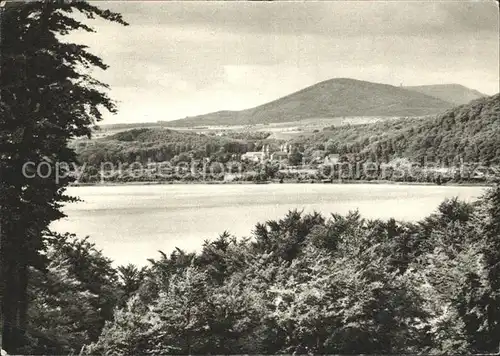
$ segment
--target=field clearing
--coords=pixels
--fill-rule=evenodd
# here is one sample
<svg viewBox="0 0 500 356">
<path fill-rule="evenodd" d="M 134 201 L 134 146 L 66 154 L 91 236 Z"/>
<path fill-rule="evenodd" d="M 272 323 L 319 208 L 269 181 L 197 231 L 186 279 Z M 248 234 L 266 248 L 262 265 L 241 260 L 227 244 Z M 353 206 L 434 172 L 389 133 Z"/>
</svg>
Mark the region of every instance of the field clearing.
<svg viewBox="0 0 500 356">
<path fill-rule="evenodd" d="M 264 124 L 224 126 L 215 126 L 179 127 L 169 127 L 167 122 L 155 122 L 124 124 L 117 124 L 101 125 L 93 132 L 93 136 L 91 140 L 103 138 L 111 136 L 120 132 L 136 129 L 168 129 L 183 132 L 194 132 L 202 134 L 213 135 L 234 132 L 268 132 L 272 134 L 269 138 L 281 140 L 291 140 L 299 136 L 308 136 L 315 132 L 320 131 L 327 127 L 335 126 L 358 125 L 370 124 L 382 121 L 394 120 L 400 117 L 332 117 L 330 118 L 312 118 L 298 121 Z M 78 138 L 73 141 L 73 143 L 77 142 L 88 141 L 88 138 Z"/>
<path fill-rule="evenodd" d="M 120 125 L 101 125 L 99 130 L 95 132 L 101 135 L 110 135 L 115 133 L 133 129 L 148 128 L 164 128 L 181 131 L 193 131 L 198 132 L 228 130 L 226 131 L 278 131 L 294 129 L 306 129 L 310 130 L 319 129 L 329 126 L 336 125 L 353 125 L 366 124 L 399 118 L 397 117 L 331 117 L 329 118 L 313 118 L 296 121 L 285 122 L 264 124 L 246 125 L 213 125 L 189 127 L 169 127 L 167 122 L 162 122 L 136 123 Z"/>
</svg>

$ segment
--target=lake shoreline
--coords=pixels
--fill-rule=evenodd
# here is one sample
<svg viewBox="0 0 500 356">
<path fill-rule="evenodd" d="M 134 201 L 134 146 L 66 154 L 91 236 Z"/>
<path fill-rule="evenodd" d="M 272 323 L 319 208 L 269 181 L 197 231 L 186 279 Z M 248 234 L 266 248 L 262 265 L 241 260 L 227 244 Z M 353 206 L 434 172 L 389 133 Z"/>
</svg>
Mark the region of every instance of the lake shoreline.
<svg viewBox="0 0 500 356">
<path fill-rule="evenodd" d="M 277 181 L 265 181 L 261 182 L 247 181 L 172 181 L 168 182 L 154 181 L 146 181 L 142 182 L 136 181 L 126 182 L 82 183 L 73 183 L 68 186 L 73 187 L 90 187 L 94 186 L 98 187 L 115 186 L 133 186 L 156 185 L 259 185 L 266 184 L 281 185 L 292 184 L 337 185 L 353 185 L 362 184 L 385 185 L 423 186 L 442 186 L 465 187 L 490 187 L 494 185 L 494 183 L 477 182 L 468 182 L 460 183 L 454 182 L 448 183 L 444 183 L 440 185 L 430 182 L 402 182 L 382 180 L 348 180 L 340 181 L 335 181 L 330 182 L 312 181 L 285 181 L 281 182 Z"/>
<path fill-rule="evenodd" d="M 286 184 L 229 184 L 225 186 L 220 184 L 158 184 L 140 185 L 130 184 L 82 186 L 69 188 L 65 194 L 79 198 L 78 202 L 64 204 L 62 211 L 66 217 L 55 222 L 49 227 L 52 231 L 63 234 L 69 232 L 82 236 L 90 236 L 91 241 L 99 245 L 104 254 L 121 265 L 131 263 L 141 265 L 149 258 L 157 255 L 157 251 L 172 252 L 177 247 L 189 251 L 202 247 L 205 240 L 215 240 L 223 231 L 229 231 L 232 236 L 249 237 L 256 225 L 272 219 L 278 221 L 294 210 L 307 214 L 317 212 L 327 219 L 333 214 L 345 215 L 357 210 L 365 219 L 393 219 L 400 221 L 418 221 L 435 212 L 438 206 L 447 199 L 457 198 L 461 201 L 472 202 L 483 196 L 486 188 L 477 186 L 440 186 L 427 184 L 413 185 L 395 183 L 389 184 L 361 184 Z"/>
</svg>

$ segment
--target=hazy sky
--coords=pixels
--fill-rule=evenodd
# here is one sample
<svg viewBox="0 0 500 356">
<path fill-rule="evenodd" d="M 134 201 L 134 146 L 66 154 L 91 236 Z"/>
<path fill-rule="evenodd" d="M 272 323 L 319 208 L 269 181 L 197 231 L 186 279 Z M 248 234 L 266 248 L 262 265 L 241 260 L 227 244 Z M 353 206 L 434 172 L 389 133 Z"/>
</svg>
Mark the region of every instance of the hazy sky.
<svg viewBox="0 0 500 356">
<path fill-rule="evenodd" d="M 106 72 L 96 71 L 95 76 L 111 85 L 110 95 L 118 101 L 119 114 L 107 116 L 102 124 L 170 120 L 226 109 L 244 109 L 264 103 L 321 81 L 337 77 L 344 77 L 396 85 L 412 85 L 456 83 L 490 94 L 499 93 L 499 32 L 498 7 L 494 1 L 402 2 L 327 1 L 285 2 L 208 2 L 124 1 L 106 2 L 98 1 L 98 5 L 121 13 L 131 26 L 126 27 L 98 20 L 89 22 L 98 32 L 93 34 L 77 33 L 71 35 L 71 40 L 85 43 L 111 67 Z"/>
</svg>

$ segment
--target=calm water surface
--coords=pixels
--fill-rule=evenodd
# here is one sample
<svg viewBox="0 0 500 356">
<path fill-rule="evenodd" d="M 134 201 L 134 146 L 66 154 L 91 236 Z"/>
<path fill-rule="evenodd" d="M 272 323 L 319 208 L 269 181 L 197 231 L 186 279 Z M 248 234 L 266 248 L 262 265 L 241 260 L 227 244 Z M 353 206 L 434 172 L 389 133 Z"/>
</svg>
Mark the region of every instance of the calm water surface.
<svg viewBox="0 0 500 356">
<path fill-rule="evenodd" d="M 283 217 L 290 209 L 302 209 L 307 212 L 318 211 L 326 215 L 333 212 L 342 213 L 358 209 L 363 216 L 371 218 L 387 218 L 392 217 L 405 220 L 417 220 L 434 211 L 439 203 L 446 198 L 458 197 L 468 201 L 473 200 L 484 193 L 483 187 L 460 187 L 358 184 L 346 185 L 304 184 L 230 185 L 216 185 L 191 184 L 187 185 L 140 185 L 73 187 L 67 190 L 69 194 L 80 197 L 84 202 L 68 204 L 63 211 L 69 216 L 53 224 L 54 231 L 71 232 L 83 237 L 88 235 L 116 264 L 134 263 L 144 265 L 147 258 L 159 258 L 158 249 L 168 253 L 177 247 L 189 250 L 197 250 L 205 239 L 214 239 L 225 230 L 237 236 L 249 236 L 256 223 Z"/>
</svg>

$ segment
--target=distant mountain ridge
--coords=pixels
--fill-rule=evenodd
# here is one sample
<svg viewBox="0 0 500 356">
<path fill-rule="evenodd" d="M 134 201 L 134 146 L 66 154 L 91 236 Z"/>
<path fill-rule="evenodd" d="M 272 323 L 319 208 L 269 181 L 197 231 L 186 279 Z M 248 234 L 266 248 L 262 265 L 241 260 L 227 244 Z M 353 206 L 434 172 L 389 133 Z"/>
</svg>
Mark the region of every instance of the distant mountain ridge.
<svg viewBox="0 0 500 356">
<path fill-rule="evenodd" d="M 442 84 L 438 85 L 409 86 L 403 87 L 403 88 L 425 94 L 451 103 L 455 105 L 461 105 L 466 104 L 474 100 L 488 96 L 477 91 L 458 84 Z"/>
<path fill-rule="evenodd" d="M 321 82 L 260 106 L 240 111 L 221 111 L 167 122 L 170 127 L 186 127 L 212 125 L 238 125 L 261 124 L 296 121 L 313 118 L 350 117 L 362 116 L 381 117 L 408 116 L 421 116 L 437 114 L 453 107 L 456 103 L 448 101 L 436 96 L 425 94 L 420 87 L 413 87 L 407 88 L 346 78 L 337 78 Z M 439 90 L 427 90 L 431 92 L 439 92 Z"/>
</svg>

